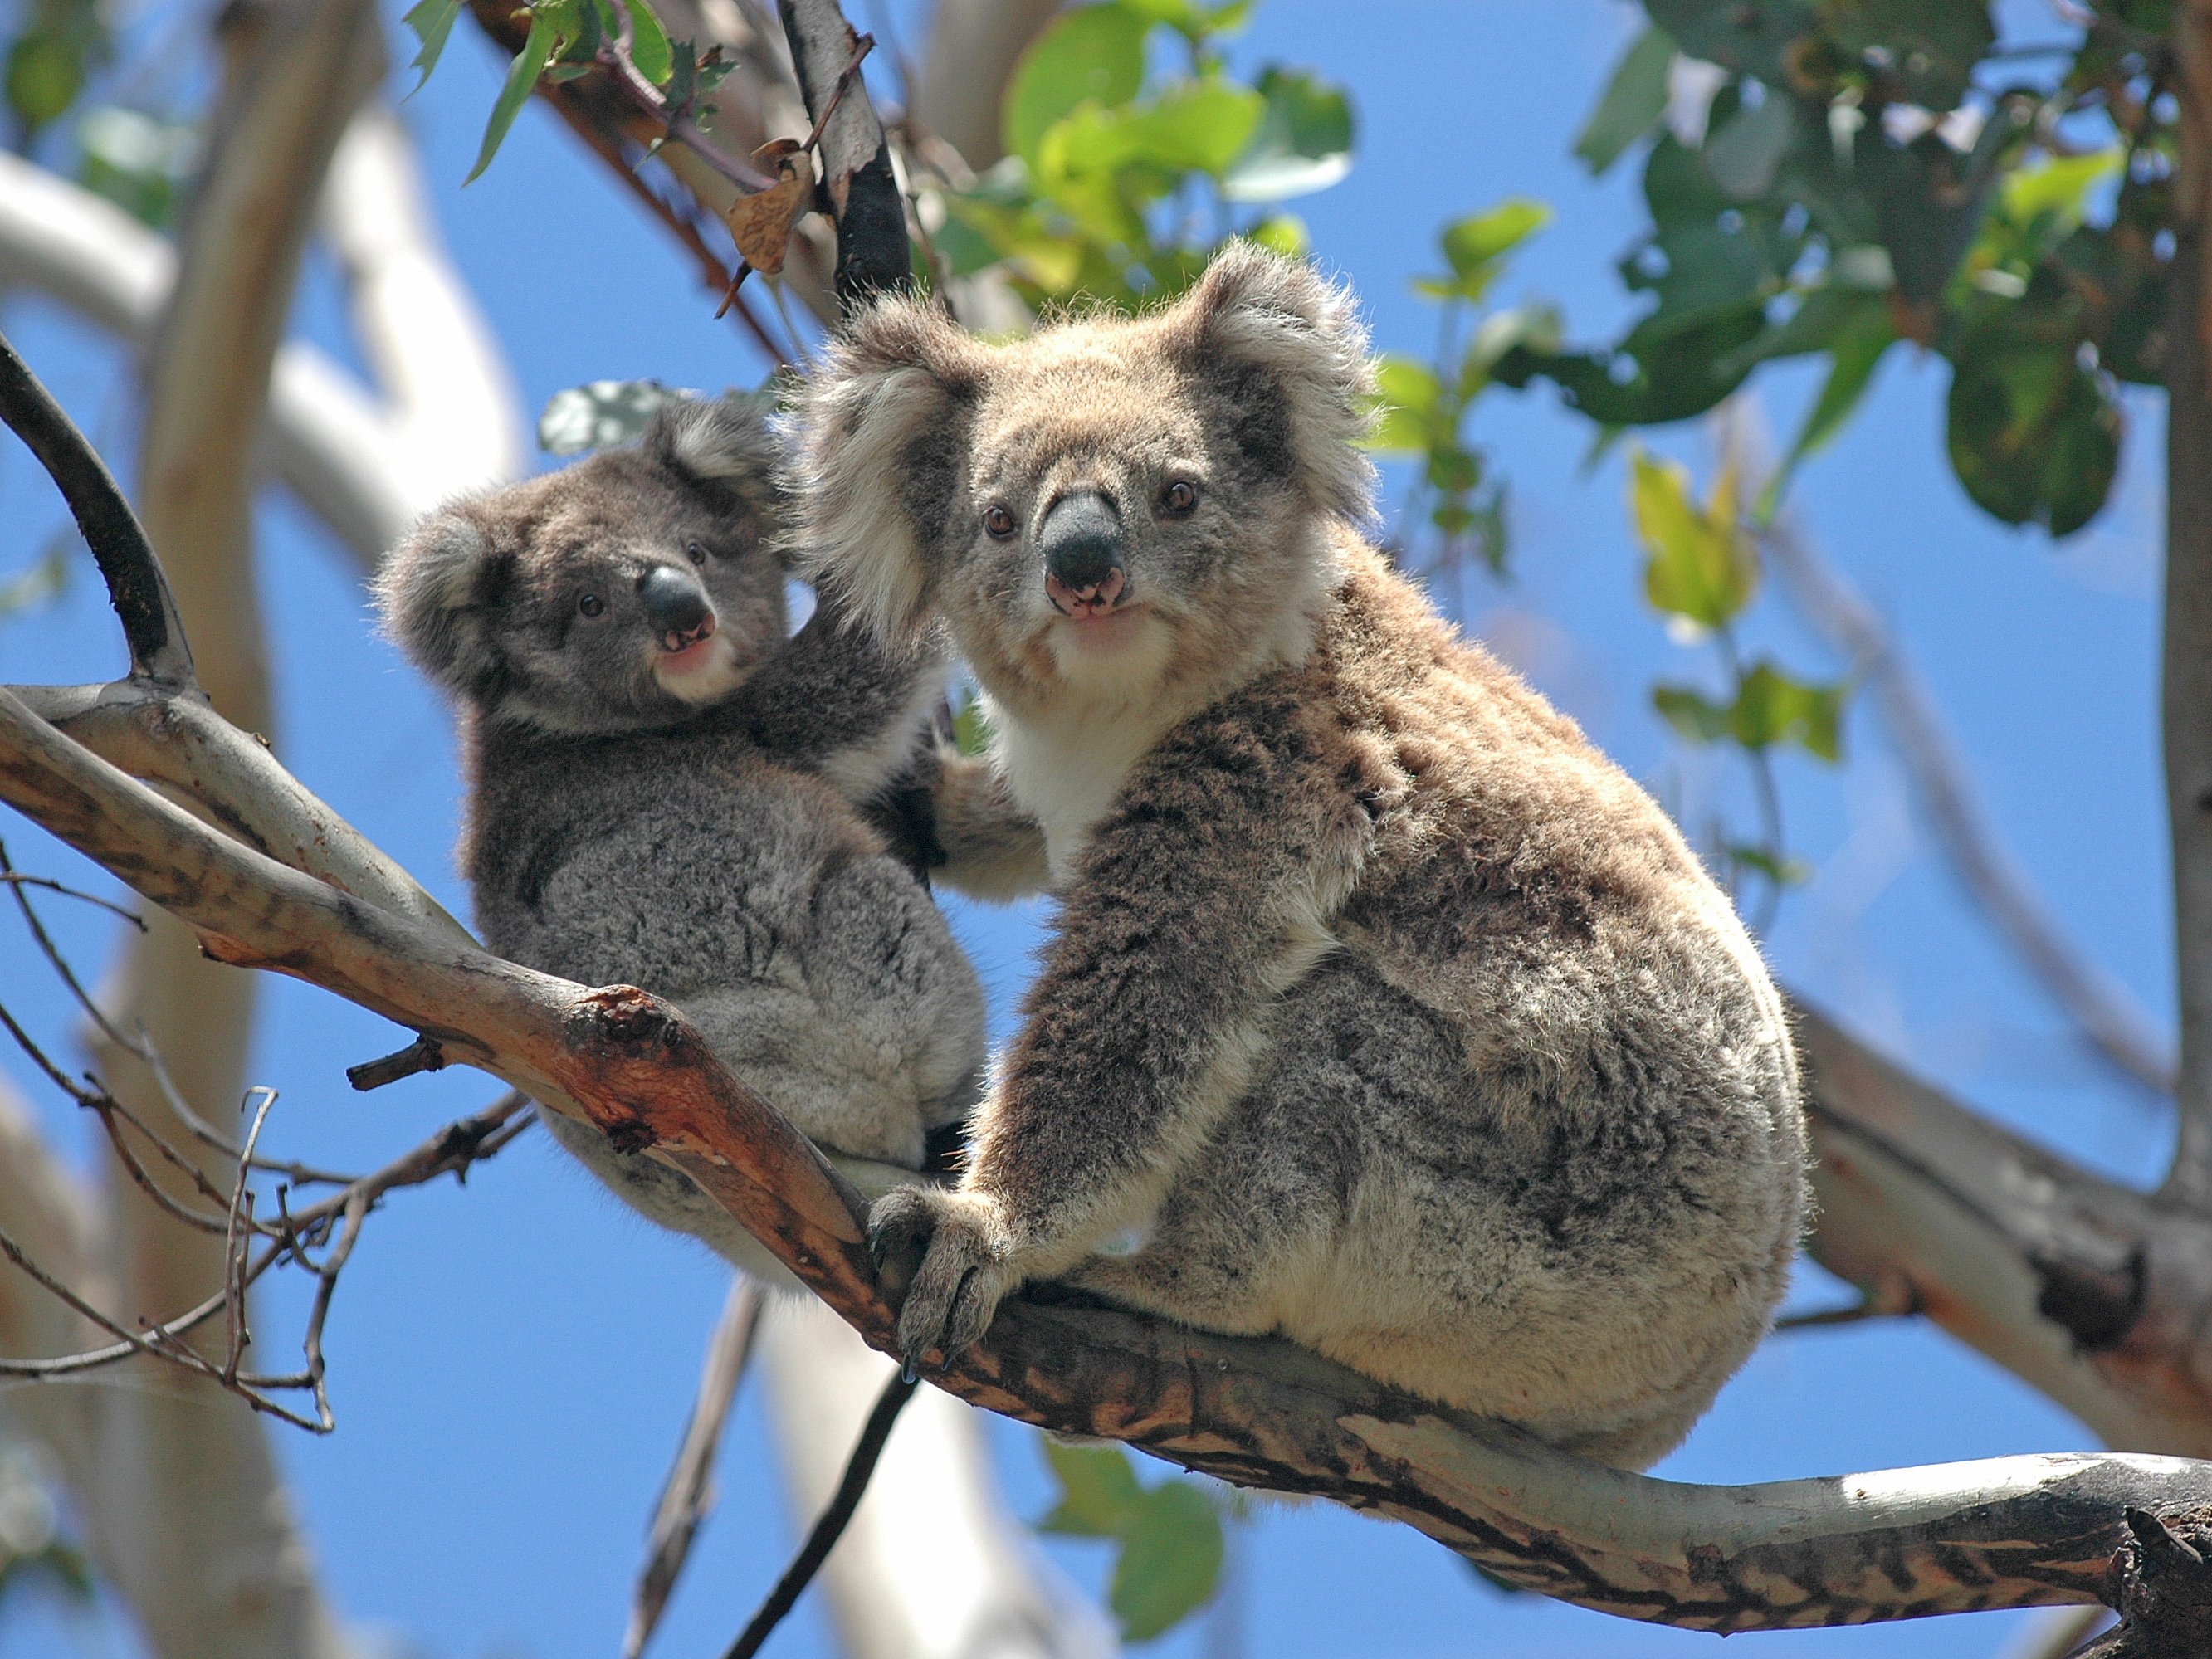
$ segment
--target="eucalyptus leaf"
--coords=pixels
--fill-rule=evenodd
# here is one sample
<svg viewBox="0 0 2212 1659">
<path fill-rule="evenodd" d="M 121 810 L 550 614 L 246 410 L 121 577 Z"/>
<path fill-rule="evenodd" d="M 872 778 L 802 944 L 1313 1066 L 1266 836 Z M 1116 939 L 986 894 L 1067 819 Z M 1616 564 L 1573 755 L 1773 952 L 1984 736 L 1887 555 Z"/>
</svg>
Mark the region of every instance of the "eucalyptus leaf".
<svg viewBox="0 0 2212 1659">
<path fill-rule="evenodd" d="M 1614 69 L 1598 104 L 1577 137 L 1572 153 L 1595 174 L 1603 174 L 1625 151 L 1656 127 L 1668 105 L 1668 76 L 1676 52 L 1673 39 L 1656 26 L 1647 27 L 1629 47 Z"/>
<path fill-rule="evenodd" d="M 419 71 L 418 79 L 408 95 L 411 96 L 426 84 L 441 57 L 459 12 L 463 0 L 420 0 L 403 15 L 403 21 L 416 35 L 419 47 L 409 66 Z"/>
<path fill-rule="evenodd" d="M 1249 144 L 1224 177 L 1221 193 L 1230 200 L 1248 203 L 1276 201 L 1323 190 L 1344 178 L 1352 167 L 1353 119 L 1350 100 L 1343 89 L 1306 71 L 1268 66 L 1255 83 L 1264 107 Z"/>
<path fill-rule="evenodd" d="M 1031 43 L 1018 60 L 1002 105 L 1002 135 L 1006 150 L 1036 166 L 1037 148 L 1047 131 L 1086 102 L 1116 107 L 1134 98 L 1142 85 L 1145 64 L 1144 40 L 1151 24 L 1135 10 L 1118 3 L 1085 6 L 1064 14 Z"/>
<path fill-rule="evenodd" d="M 670 39 L 647 0 L 623 0 L 633 26 L 629 53 L 632 63 L 644 77 L 656 86 L 665 85 L 673 72 L 673 54 Z"/>
<path fill-rule="evenodd" d="M 1170 1480 L 1144 1491 L 1136 1513 L 1123 1525 L 1121 1550 L 1110 1582 L 1108 1603 L 1120 1623 L 1123 1640 L 1133 1643 L 1149 1641 L 1164 1633 L 1211 1599 L 1218 1586 L 1224 1550 L 1219 1513 L 1204 1492 L 1186 1480 Z"/>
<path fill-rule="evenodd" d="M 640 437 L 655 413 L 663 406 L 697 394 L 649 380 L 607 380 L 596 381 L 556 392 L 548 402 L 537 423 L 539 447 L 551 455 L 572 455 L 621 445 Z"/>
<path fill-rule="evenodd" d="M 1119 1538 L 1137 1516 L 1145 1497 L 1127 1455 L 1118 1446 L 1071 1445 L 1047 1437 L 1042 1442 L 1048 1463 L 1060 1485 L 1060 1496 L 1054 1510 L 1037 1524 L 1040 1530 L 1064 1535 Z"/>
<path fill-rule="evenodd" d="M 524 47 L 515 55 L 486 125 L 478 155 L 464 183 L 472 182 L 483 173 L 495 155 L 539 77 L 552 59 L 559 43 L 558 18 L 550 5 L 532 8 L 531 26 Z"/>
<path fill-rule="evenodd" d="M 1757 565 L 1747 536 L 1735 520 L 1733 483 L 1726 475 L 1717 483 L 1711 503 L 1701 507 L 1693 497 L 1686 469 L 1638 450 L 1632 459 L 1631 506 L 1637 531 L 1646 556 L 1644 586 L 1647 599 L 1656 610 L 1705 629 L 1717 629 L 1730 622 L 1747 604 L 1756 586 Z"/>
</svg>

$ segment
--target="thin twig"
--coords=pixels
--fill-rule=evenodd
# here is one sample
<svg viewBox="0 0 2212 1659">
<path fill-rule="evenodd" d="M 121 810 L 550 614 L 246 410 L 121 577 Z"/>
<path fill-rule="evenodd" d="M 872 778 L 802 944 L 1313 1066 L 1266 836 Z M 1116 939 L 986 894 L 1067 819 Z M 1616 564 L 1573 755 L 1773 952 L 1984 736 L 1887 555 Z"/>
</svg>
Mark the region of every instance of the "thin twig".
<svg viewBox="0 0 2212 1659">
<path fill-rule="evenodd" d="M 763 1293 L 757 1283 L 741 1275 L 734 1281 L 710 1341 L 695 1403 L 675 1459 L 657 1504 L 649 1532 L 647 1558 L 640 1571 L 623 1643 L 624 1659 L 638 1659 L 654 1631 L 687 1559 L 693 1539 L 713 1504 L 712 1472 L 732 1400 L 745 1370 L 762 1305 Z"/>
<path fill-rule="evenodd" d="M 844 98 L 864 61 L 874 47 L 875 42 L 871 33 L 856 36 L 854 48 L 848 63 L 839 74 L 828 98 L 800 148 L 807 153 L 817 149 L 823 131 Z"/>
<path fill-rule="evenodd" d="M 669 143 L 679 143 L 699 156 L 711 169 L 748 195 L 773 188 L 777 181 L 714 143 L 703 131 L 690 105 L 674 106 L 639 71 L 619 40 L 602 45 L 597 59 L 627 100 L 665 128 Z"/>
<path fill-rule="evenodd" d="M 724 1659 L 751 1659 L 812 1580 L 849 1522 L 866 1490 L 890 1431 L 918 1383 L 907 1376 L 895 1373 L 885 1385 L 850 1456 L 840 1484 L 798 1553 L 751 1620 L 725 1654 Z"/>
<path fill-rule="evenodd" d="M 131 909 L 100 896 L 67 885 L 52 878 L 18 872 L 0 867 L 0 882 L 17 888 L 37 887 L 106 909 L 143 932 L 147 929 L 145 921 Z M 0 848 L 0 862 L 4 862 L 4 848 Z"/>
</svg>

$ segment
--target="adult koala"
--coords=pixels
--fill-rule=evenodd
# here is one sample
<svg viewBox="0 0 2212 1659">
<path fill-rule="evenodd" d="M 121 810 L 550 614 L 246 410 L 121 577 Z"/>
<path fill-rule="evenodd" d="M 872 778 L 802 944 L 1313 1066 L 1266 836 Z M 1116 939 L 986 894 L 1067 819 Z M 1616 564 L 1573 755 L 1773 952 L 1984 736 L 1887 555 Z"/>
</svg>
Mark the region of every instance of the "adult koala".
<svg viewBox="0 0 2212 1659">
<path fill-rule="evenodd" d="M 776 447 L 757 411 L 736 399 L 665 408 L 640 441 L 541 477 L 456 501 L 424 520 L 386 559 L 376 590 L 388 631 L 459 704 L 470 793 L 461 860 L 486 944 L 521 963 L 590 984 L 634 983 L 678 1002 L 722 1061 L 876 1191 L 924 1165 L 933 1142 L 953 1138 L 981 1084 L 983 1005 L 974 972 L 921 883 L 865 815 L 921 754 L 949 663 L 936 641 L 904 640 L 891 651 L 841 623 L 832 604 L 788 639 Z M 785 1277 L 746 1232 L 684 1176 L 647 1155 L 622 1155 L 592 1127 L 548 1114 L 547 1128 L 636 1209 L 775 1279 Z M 987 846 L 988 858 L 1018 861 L 1019 824 Z M 949 794 L 948 834 L 975 813 L 958 805 L 980 789 Z"/>
<path fill-rule="evenodd" d="M 1178 302 L 1143 317 L 1066 323 L 1002 347 L 981 344 L 920 302 L 887 299 L 855 323 L 814 380 L 802 416 L 799 516 L 815 573 L 885 641 L 907 641 L 939 612 L 980 679 L 1011 798 L 1042 825 L 1061 914 L 1023 1024 L 972 1124 L 970 1159 L 957 1189 L 894 1191 L 871 1218 L 878 1250 L 916 1266 L 899 1321 L 908 1354 L 958 1352 L 1023 1281 L 1059 1277 L 1133 1307 L 1224 1333 L 1281 1333 L 1395 1386 L 1518 1423 L 1563 1448 L 1636 1468 L 1674 1447 L 1760 1337 L 1784 1285 L 1802 1214 L 1805 1156 L 1797 1069 L 1781 1002 L 1729 905 L 1657 805 L 1530 690 L 1443 621 L 1367 538 L 1372 470 L 1355 448 L 1370 384 L 1364 338 L 1345 295 L 1304 266 L 1237 245 Z"/>
</svg>

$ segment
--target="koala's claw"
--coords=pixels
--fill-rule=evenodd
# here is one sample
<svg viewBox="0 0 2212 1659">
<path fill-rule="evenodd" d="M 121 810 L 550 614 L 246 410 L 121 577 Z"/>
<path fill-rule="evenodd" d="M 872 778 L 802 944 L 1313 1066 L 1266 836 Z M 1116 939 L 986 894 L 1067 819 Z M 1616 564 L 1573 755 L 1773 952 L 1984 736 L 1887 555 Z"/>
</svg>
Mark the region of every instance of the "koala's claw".
<svg viewBox="0 0 2212 1659">
<path fill-rule="evenodd" d="M 988 1201 L 969 1194 L 915 1188 L 896 1189 L 878 1200 L 870 1217 L 870 1245 L 883 1261 L 902 1245 L 926 1240 L 901 1304 L 897 1328 L 898 1346 L 908 1372 L 917 1369 L 924 1355 L 935 1352 L 945 1364 L 983 1335 L 1001 1298 L 1019 1282 L 1019 1273 L 1009 1266 L 1005 1231 Z"/>
</svg>

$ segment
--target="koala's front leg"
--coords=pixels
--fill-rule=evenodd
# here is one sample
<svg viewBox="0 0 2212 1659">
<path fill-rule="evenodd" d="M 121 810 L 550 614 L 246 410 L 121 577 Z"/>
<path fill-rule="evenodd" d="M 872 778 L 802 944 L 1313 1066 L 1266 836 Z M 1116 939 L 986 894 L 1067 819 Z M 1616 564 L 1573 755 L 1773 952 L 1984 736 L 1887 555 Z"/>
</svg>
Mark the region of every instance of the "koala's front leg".
<svg viewBox="0 0 2212 1659">
<path fill-rule="evenodd" d="M 984 1332 L 1000 1298 L 1025 1280 L 1063 1272 L 1117 1230 L 1146 1224 L 1177 1174 L 1249 1082 L 1262 1050 L 1264 1010 L 1329 946 L 1328 923 L 1354 880 L 1371 834 L 1369 819 L 1342 781 L 1346 767 L 1291 694 L 1248 694 L 1175 732 L 1139 764 L 1079 862 L 1054 941 L 997 1082 L 974 1119 L 970 1164 L 955 1191 L 901 1190 L 878 1201 L 870 1223 L 878 1259 L 920 1257 L 901 1310 L 900 1340 L 910 1363 L 931 1350 L 952 1356 Z"/>
</svg>

